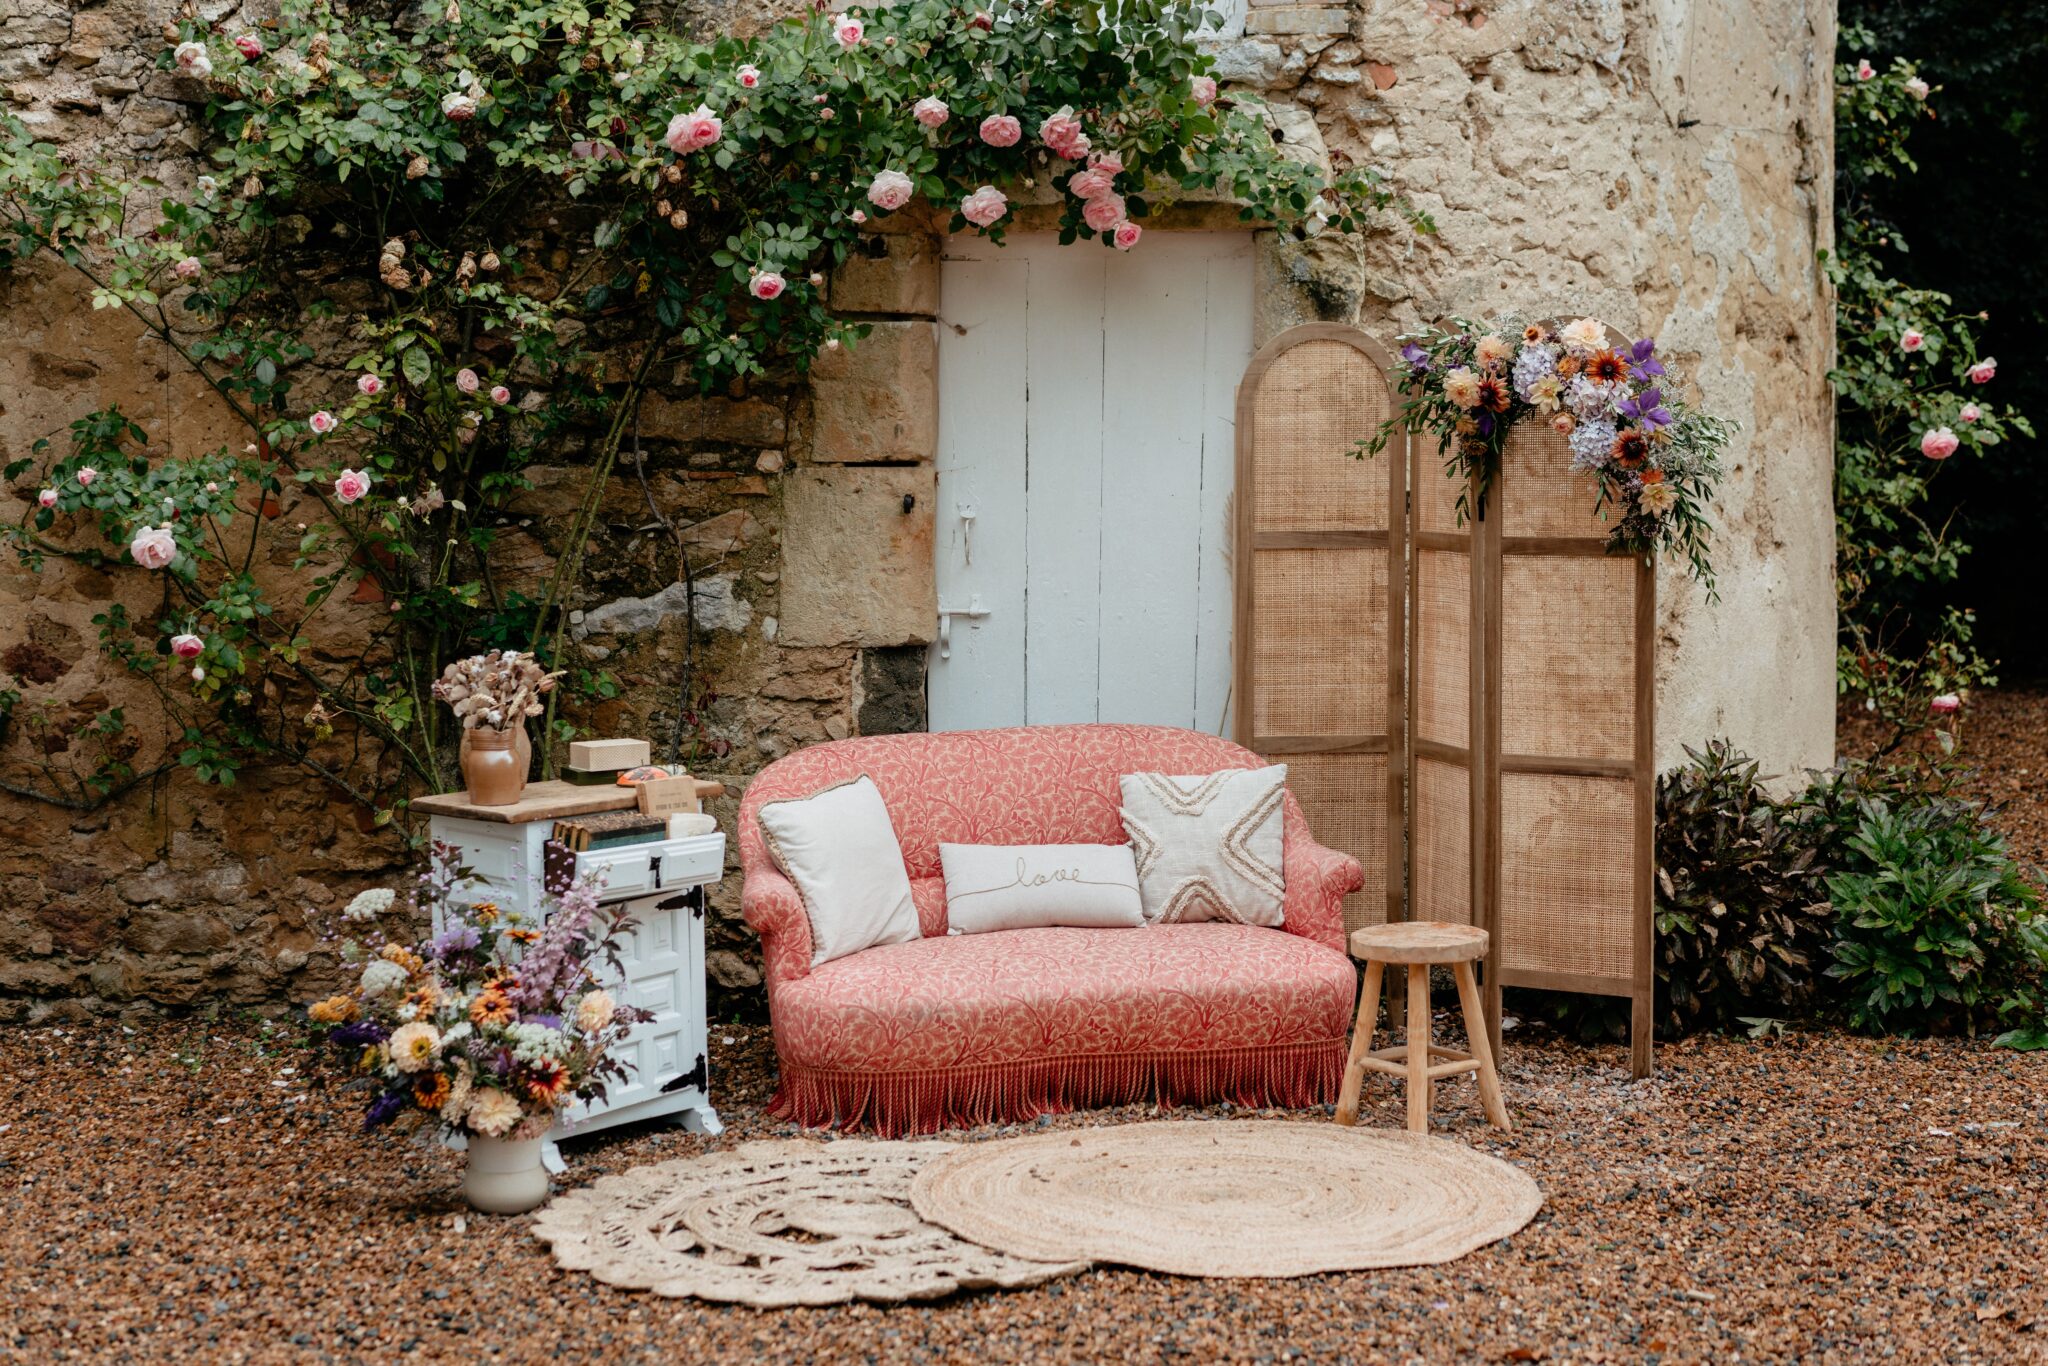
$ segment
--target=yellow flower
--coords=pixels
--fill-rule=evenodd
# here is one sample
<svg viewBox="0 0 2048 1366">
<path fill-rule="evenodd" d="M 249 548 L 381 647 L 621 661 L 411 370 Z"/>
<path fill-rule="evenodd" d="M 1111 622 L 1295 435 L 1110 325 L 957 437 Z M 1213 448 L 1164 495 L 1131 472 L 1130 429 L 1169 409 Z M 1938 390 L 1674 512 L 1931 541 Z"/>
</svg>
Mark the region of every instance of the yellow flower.
<svg viewBox="0 0 2048 1366">
<path fill-rule="evenodd" d="M 1530 401 L 1541 411 L 1547 413 L 1555 411 L 1559 404 L 1561 387 L 1557 376 L 1553 374 L 1543 376 L 1530 386 Z"/>
<path fill-rule="evenodd" d="M 366 1048 L 358 1062 L 358 1070 L 366 1074 L 373 1074 L 381 1070 L 386 1060 L 386 1052 L 383 1044 L 372 1044 Z"/>
<path fill-rule="evenodd" d="M 437 1111 L 448 1102 L 452 1088 L 448 1075 L 437 1071 L 417 1078 L 412 1086 L 416 1104 L 422 1109 Z"/>
</svg>

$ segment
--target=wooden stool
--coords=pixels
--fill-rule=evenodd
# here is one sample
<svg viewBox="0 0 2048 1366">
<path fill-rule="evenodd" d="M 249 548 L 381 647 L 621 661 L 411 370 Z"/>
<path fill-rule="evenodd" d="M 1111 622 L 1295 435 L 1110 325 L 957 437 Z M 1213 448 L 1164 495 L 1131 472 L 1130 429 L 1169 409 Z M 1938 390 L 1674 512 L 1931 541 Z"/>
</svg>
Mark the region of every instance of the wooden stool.
<svg viewBox="0 0 2048 1366">
<path fill-rule="evenodd" d="M 1355 1126 L 1362 1080 L 1367 1069 L 1407 1079 L 1407 1129 L 1427 1133 L 1433 1082 L 1447 1077 L 1475 1072 L 1485 1115 L 1496 1128 L 1513 1129 L 1503 1102 L 1472 966 L 1488 952 L 1488 934 L 1483 928 L 1439 922 L 1400 922 L 1360 929 L 1350 936 L 1350 954 L 1366 962 L 1364 982 L 1336 1114 L 1337 1123 Z M 1450 966 L 1456 982 L 1472 1052 L 1461 1052 L 1430 1043 L 1429 969 L 1438 963 Z M 1383 968 L 1388 965 L 1408 966 L 1407 1043 L 1378 1050 L 1370 1048 L 1377 1022 Z"/>
</svg>

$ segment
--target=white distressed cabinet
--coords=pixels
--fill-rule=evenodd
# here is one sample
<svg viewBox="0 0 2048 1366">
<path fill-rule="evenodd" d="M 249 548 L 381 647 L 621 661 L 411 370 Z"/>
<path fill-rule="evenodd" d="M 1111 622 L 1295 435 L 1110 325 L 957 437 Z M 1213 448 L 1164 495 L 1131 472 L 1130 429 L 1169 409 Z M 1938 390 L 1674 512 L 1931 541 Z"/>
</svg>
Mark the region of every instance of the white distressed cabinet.
<svg viewBox="0 0 2048 1366">
<path fill-rule="evenodd" d="M 632 1071 L 601 1104 L 579 1105 L 566 1110 L 550 1137 L 557 1139 L 650 1118 L 673 1117 L 695 1132 L 717 1134 L 723 1128 L 710 1101 L 704 971 L 705 887 L 723 876 L 725 836 L 717 833 L 592 850 L 576 855 L 576 876 L 602 875 L 601 906 L 635 922 L 621 953 L 623 973 L 603 983 L 619 1001 L 654 1012 L 653 1020 L 634 1026 L 619 1055 Z M 494 808 L 472 807 L 461 793 L 421 799 L 414 807 L 429 814 L 431 839 L 453 846 L 473 877 L 455 892 L 457 900 L 493 900 L 506 910 L 533 913 L 541 903 L 545 848 L 555 821 L 631 805 L 631 791 L 552 782 L 531 784 L 518 805 Z"/>
</svg>

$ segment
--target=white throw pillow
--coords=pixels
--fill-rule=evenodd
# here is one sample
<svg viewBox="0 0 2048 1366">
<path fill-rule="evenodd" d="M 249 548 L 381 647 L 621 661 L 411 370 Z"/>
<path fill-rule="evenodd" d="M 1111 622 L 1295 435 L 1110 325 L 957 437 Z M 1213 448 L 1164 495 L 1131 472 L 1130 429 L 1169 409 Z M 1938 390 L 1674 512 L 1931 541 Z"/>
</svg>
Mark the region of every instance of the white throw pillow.
<svg viewBox="0 0 2048 1366">
<path fill-rule="evenodd" d="M 1283 801 L 1286 765 L 1191 776 L 1142 773 L 1121 776 L 1122 821 L 1133 845 L 1145 918 L 1150 923 L 1225 921 L 1271 927 L 1282 926 L 1285 889 L 1283 870 Z"/>
<path fill-rule="evenodd" d="M 919 923 L 903 858 L 882 795 L 866 774 L 803 798 L 765 803 L 756 813 L 772 858 L 799 890 L 811 925 L 814 967 L 874 946 L 912 942 L 920 937 Z"/>
<path fill-rule="evenodd" d="M 1134 856 L 1130 846 L 1093 844 L 1021 846 L 939 844 L 945 881 L 950 934 L 1055 926 L 1097 928 L 1138 927 L 1144 924 Z"/>
</svg>

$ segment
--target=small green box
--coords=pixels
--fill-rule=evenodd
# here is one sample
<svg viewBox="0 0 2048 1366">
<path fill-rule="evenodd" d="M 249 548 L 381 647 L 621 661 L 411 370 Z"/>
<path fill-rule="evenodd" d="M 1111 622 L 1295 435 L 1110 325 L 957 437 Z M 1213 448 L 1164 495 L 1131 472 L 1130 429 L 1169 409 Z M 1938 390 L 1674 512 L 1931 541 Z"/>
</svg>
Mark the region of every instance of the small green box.
<svg viewBox="0 0 2048 1366">
<path fill-rule="evenodd" d="M 587 786 L 614 785 L 623 769 L 587 769 L 566 766 L 559 770 L 560 777 L 571 784 Z"/>
</svg>

